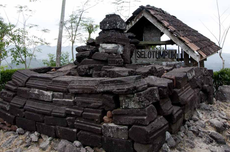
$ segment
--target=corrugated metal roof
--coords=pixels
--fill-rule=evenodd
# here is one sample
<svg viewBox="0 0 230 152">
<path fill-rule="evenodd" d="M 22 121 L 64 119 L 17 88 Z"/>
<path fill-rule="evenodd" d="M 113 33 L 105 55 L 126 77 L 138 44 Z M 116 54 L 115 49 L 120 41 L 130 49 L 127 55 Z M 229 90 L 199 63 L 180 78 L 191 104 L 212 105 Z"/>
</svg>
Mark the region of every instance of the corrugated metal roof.
<svg viewBox="0 0 230 152">
<path fill-rule="evenodd" d="M 203 57 L 203 59 L 219 51 L 220 49 L 222 49 L 209 39 L 201 34 L 197 31 L 190 27 L 174 16 L 159 8 L 157 8 L 153 6 L 149 6 L 143 7 L 145 6 L 140 6 L 137 10 L 133 12 L 133 16 L 132 16 L 128 19 L 126 23 L 128 24 L 140 13 L 144 10 L 145 10 L 151 14 L 154 18 L 166 28 L 174 35 L 186 44 L 189 48 L 195 52 L 198 52 L 201 56 L 201 60 Z"/>
</svg>

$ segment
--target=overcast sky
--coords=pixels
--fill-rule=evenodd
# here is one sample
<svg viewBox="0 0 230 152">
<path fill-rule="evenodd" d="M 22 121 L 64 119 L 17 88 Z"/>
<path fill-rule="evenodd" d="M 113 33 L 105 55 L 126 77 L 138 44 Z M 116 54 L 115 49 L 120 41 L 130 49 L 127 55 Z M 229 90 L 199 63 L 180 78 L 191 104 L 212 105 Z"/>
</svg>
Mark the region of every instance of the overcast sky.
<svg viewBox="0 0 230 152">
<path fill-rule="evenodd" d="M 205 27 L 203 23 L 216 35 L 218 34 L 217 14 L 216 1 L 214 0 L 151 0 L 140 0 L 141 2 L 131 5 L 131 13 L 141 5 L 150 5 L 161 8 L 171 14 L 175 16 L 191 27 L 197 30 L 201 33 L 215 42 L 216 42 L 212 35 Z M 45 28 L 50 30 L 49 34 L 44 35 L 47 41 L 54 45 L 57 43 L 55 39 L 58 35 L 58 26 L 60 18 L 61 10 L 61 6 L 62 0 L 41 0 L 37 2 L 29 2 L 29 0 L 0 0 L 0 4 L 7 5 L 5 9 L 0 8 L 0 16 L 6 19 L 6 13 L 11 23 L 16 23 L 17 17 L 17 12 L 15 6 L 20 5 L 26 5 L 34 11 L 34 15 L 30 18 L 28 22 L 39 25 L 41 28 Z M 98 24 L 104 18 L 106 14 L 115 13 L 115 6 L 111 4 L 111 0 L 105 0 L 101 3 L 89 10 L 85 16 L 93 18 L 96 24 Z M 81 4 L 81 0 L 66 0 L 66 18 L 70 15 L 72 11 L 76 10 Z M 219 0 L 219 6 L 221 14 L 226 10 L 225 14 L 221 17 L 226 18 L 230 13 L 230 0 Z M 223 52 L 230 53 L 230 32 L 227 38 Z M 230 25 L 230 17 L 223 23 L 226 27 Z M 69 45 L 69 42 L 64 40 L 64 44 L 65 46 Z M 92 36 L 96 37 L 97 33 Z"/>
</svg>

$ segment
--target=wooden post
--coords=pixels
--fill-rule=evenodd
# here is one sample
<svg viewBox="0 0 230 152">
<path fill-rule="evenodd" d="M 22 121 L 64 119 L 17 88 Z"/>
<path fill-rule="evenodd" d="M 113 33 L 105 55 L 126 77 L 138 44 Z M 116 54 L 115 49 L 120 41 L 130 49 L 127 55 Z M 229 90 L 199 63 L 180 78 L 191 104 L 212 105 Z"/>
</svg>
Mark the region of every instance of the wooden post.
<svg viewBox="0 0 230 152">
<path fill-rule="evenodd" d="M 189 56 L 185 51 L 184 53 L 184 62 L 186 66 L 189 66 Z"/>
<path fill-rule="evenodd" d="M 203 60 L 201 61 L 200 62 L 200 67 L 204 67 L 204 60 Z"/>
</svg>

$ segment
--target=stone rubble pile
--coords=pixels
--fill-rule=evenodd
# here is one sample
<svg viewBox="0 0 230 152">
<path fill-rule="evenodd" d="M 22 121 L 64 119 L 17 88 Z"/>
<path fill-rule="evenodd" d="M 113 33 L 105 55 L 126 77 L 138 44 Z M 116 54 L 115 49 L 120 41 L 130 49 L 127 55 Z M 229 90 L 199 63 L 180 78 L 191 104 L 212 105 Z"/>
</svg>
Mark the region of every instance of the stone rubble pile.
<svg viewBox="0 0 230 152">
<path fill-rule="evenodd" d="M 95 42 L 89 42 L 87 46 L 83 46 L 76 48 L 77 52 L 75 65 L 71 64 L 67 66 L 47 72 L 45 69 L 27 70 L 20 70 L 14 73 L 12 80 L 6 84 L 6 88 L 0 92 L 0 118 L 13 125 L 16 125 L 28 131 L 36 131 L 42 134 L 72 141 L 78 140 L 84 145 L 95 147 L 102 147 L 105 151 L 112 152 L 141 152 L 143 147 L 149 151 L 157 151 L 161 148 L 165 141 L 166 130 L 172 133 L 177 133 L 185 120 L 189 120 L 192 116 L 194 111 L 198 106 L 200 102 L 208 101 L 209 103 L 213 102 L 212 72 L 204 68 L 188 67 L 190 68 L 175 68 L 156 65 L 131 65 L 131 59 L 133 45 L 124 33 L 125 25 L 118 15 L 107 15 L 105 19 L 101 22 L 101 27 L 102 31 L 97 38 Z"/>
</svg>

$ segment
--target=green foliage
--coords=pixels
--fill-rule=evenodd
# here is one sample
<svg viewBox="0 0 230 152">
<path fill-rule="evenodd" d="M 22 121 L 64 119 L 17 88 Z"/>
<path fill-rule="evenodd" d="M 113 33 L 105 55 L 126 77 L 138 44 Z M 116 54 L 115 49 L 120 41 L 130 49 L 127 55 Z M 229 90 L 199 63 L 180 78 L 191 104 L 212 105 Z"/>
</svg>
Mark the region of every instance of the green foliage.
<svg viewBox="0 0 230 152">
<path fill-rule="evenodd" d="M 48 54 L 48 61 L 47 59 L 45 60 L 41 60 L 43 61 L 43 65 L 44 64 L 47 66 L 55 67 L 56 65 L 56 57 L 55 59 L 56 55 L 54 54 Z M 61 66 L 65 65 L 70 63 L 69 56 L 70 56 L 68 52 L 62 52 L 61 57 Z"/>
<path fill-rule="evenodd" d="M 220 71 L 214 72 L 214 77 L 213 75 L 214 82 L 214 86 L 216 89 L 217 90 L 219 86 L 226 85 L 230 85 L 230 69 L 228 68 L 224 68 L 226 69 L 221 69 Z"/>
<path fill-rule="evenodd" d="M 6 69 L 8 70 L 0 71 L 0 89 L 1 91 L 4 87 L 6 83 L 6 82 L 11 81 L 11 79 L 12 75 L 19 69 Z"/>
</svg>

